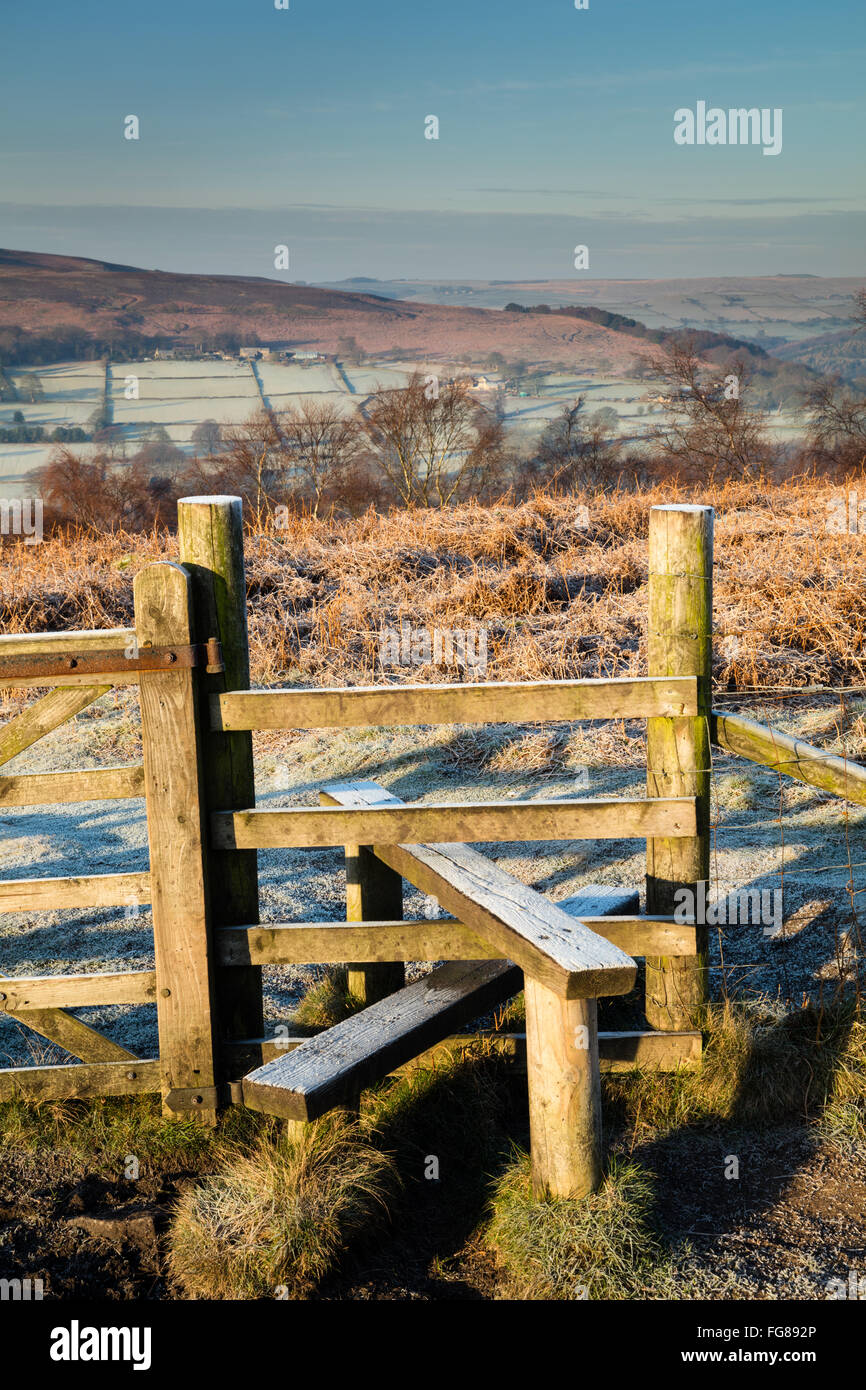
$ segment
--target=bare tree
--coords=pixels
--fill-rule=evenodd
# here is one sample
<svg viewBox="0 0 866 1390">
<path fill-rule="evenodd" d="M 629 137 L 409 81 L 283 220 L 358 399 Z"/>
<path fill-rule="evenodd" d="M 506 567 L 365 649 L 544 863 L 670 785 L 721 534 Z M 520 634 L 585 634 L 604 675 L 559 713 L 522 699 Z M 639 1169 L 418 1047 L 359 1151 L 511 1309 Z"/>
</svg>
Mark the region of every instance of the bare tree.
<svg viewBox="0 0 866 1390">
<path fill-rule="evenodd" d="M 803 404 L 808 416 L 808 444 L 816 461 L 825 468 L 835 468 L 843 472 L 866 465 L 866 400 L 838 377 L 827 377 L 803 394 Z M 866 328 L 866 287 L 857 292 L 852 318 L 859 330 Z"/>
<path fill-rule="evenodd" d="M 273 413 L 261 408 L 241 424 L 223 428 L 221 449 L 218 454 L 193 460 L 190 467 L 191 485 L 199 484 L 214 489 L 238 493 L 248 501 L 258 519 L 270 512 L 277 499 L 272 495 L 270 481 L 275 469 L 283 444 Z"/>
<path fill-rule="evenodd" d="M 664 384 L 667 422 L 656 426 L 648 437 L 666 460 L 679 464 L 692 465 L 711 477 L 720 472 L 742 477 L 761 471 L 774 451 L 766 432 L 766 415 L 745 403 L 752 372 L 744 358 L 733 359 L 723 368 L 709 368 L 698 355 L 692 339 L 686 338 L 670 342 L 661 354 L 652 359 L 653 372 Z"/>
<path fill-rule="evenodd" d="M 541 484 L 562 488 L 570 488 L 595 485 L 603 480 L 618 459 L 621 447 L 620 441 L 616 439 L 611 418 L 599 411 L 589 417 L 585 411 L 585 398 L 581 395 L 570 405 L 564 406 L 559 414 L 547 424 L 541 434 L 533 456 L 524 463 L 521 480 L 523 487 Z"/>
<path fill-rule="evenodd" d="M 279 459 L 285 468 L 291 490 L 311 499 L 313 515 L 317 515 L 323 498 L 329 495 L 342 495 L 353 471 L 359 465 L 363 452 L 360 422 L 355 414 L 348 415 L 332 402 L 306 399 L 293 409 L 278 415 L 277 426 L 281 441 Z"/>
<path fill-rule="evenodd" d="M 808 443 L 818 462 L 825 466 L 834 465 L 844 470 L 866 465 L 866 401 L 837 379 L 829 379 L 821 382 L 804 395 L 804 405 L 808 415 Z"/>
<path fill-rule="evenodd" d="M 471 398 L 467 380 L 440 382 L 415 372 L 405 388 L 379 389 L 371 398 L 363 430 L 374 459 L 405 506 L 446 506 L 454 497 L 483 489 L 498 465 L 503 445 L 503 425 L 494 414 Z"/>
</svg>

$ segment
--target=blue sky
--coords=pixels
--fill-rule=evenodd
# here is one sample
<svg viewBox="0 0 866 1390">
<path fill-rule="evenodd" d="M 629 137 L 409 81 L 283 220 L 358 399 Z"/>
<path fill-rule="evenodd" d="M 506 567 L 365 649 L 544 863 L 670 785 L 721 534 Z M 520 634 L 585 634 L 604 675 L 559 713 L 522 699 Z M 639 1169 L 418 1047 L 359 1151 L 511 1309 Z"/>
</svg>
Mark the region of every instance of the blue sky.
<svg viewBox="0 0 866 1390">
<path fill-rule="evenodd" d="M 290 279 L 319 280 L 347 276 L 485 278 L 862 273 L 866 235 L 866 178 L 863 167 L 866 12 L 861 0 L 731 0 L 715 7 L 682 0 L 591 0 L 588 11 L 575 11 L 573 0 L 364 0 L 290 0 L 290 10 L 275 10 L 274 0 L 147 0 L 147 4 L 7 0 L 4 76 L 0 96 L 0 244 L 172 269 L 274 275 L 273 247 L 290 246 Z M 782 154 L 767 158 L 757 146 L 676 146 L 673 112 L 701 101 L 711 106 L 783 109 Z M 123 139 L 123 120 L 130 113 L 140 117 L 140 140 Z M 573 247 L 590 247 L 590 270 L 574 271 Z M 439 117 L 439 140 L 423 138 L 427 115 Z"/>
</svg>

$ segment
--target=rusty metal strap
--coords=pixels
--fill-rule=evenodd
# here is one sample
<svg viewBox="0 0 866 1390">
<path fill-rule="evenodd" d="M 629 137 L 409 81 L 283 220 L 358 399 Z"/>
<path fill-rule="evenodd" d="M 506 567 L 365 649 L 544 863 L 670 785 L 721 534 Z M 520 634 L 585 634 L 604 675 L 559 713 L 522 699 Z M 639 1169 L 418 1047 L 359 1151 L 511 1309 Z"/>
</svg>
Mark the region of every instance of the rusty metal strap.
<svg viewBox="0 0 866 1390">
<path fill-rule="evenodd" d="M 194 644 L 165 647 L 139 647 L 131 643 L 129 656 L 117 650 L 104 650 L 12 656 L 0 656 L 0 680 L 47 678 L 68 675 L 105 675 L 141 672 L 184 670 L 204 666 L 208 673 L 221 673 L 224 669 L 219 639 L 212 638 L 205 644 Z"/>
<path fill-rule="evenodd" d="M 164 1096 L 164 1103 L 167 1108 L 175 1112 L 198 1111 L 206 1109 L 216 1109 L 220 1102 L 219 1089 L 215 1086 L 192 1088 L 171 1088 Z"/>
</svg>

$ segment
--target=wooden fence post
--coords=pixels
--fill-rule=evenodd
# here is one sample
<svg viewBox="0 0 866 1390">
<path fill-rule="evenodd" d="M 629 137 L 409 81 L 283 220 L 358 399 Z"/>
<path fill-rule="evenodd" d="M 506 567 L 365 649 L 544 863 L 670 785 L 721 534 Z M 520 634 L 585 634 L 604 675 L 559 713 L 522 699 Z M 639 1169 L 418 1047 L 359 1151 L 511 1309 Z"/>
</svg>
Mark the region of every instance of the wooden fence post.
<svg viewBox="0 0 866 1390">
<path fill-rule="evenodd" d="M 403 914 L 402 877 L 375 857 L 371 847 L 346 844 L 345 853 L 347 884 L 347 909 L 346 918 L 347 922 L 400 920 Z M 367 1005 L 372 1004 L 402 988 L 406 982 L 404 961 L 348 965 L 348 990 Z"/>
<path fill-rule="evenodd" d="M 221 643 L 225 673 L 208 675 L 202 679 L 205 799 L 208 810 L 254 808 L 255 794 L 252 736 L 249 732 L 211 732 L 208 702 L 210 694 L 249 689 L 250 678 L 244 565 L 242 500 L 236 496 L 202 496 L 178 500 L 179 560 L 190 573 L 196 625 L 200 642 L 216 636 Z M 259 921 L 258 863 L 256 850 L 224 851 L 209 847 L 208 863 L 215 927 L 253 925 Z M 220 972 L 217 983 L 221 1037 L 226 1040 L 259 1037 L 264 1033 L 261 966 L 243 966 Z"/>
<path fill-rule="evenodd" d="M 370 846 L 347 844 L 345 850 L 347 889 L 346 922 L 379 921 L 400 921 L 403 914 L 403 877 L 378 859 Z M 405 981 L 405 962 L 399 961 L 348 965 L 348 990 L 366 1005 L 370 1005 L 403 988 Z M 320 804 L 332 806 L 341 804 L 327 790 L 320 792 Z M 374 800 L 379 801 L 383 795 L 382 788 L 374 787 Z"/>
<path fill-rule="evenodd" d="M 537 1196 L 582 1198 L 598 1188 L 602 1173 L 601 1145 L 602 1123 L 596 999 L 567 1000 L 526 975 L 525 984 L 527 1061 L 533 1190 Z"/>
<path fill-rule="evenodd" d="M 648 674 L 698 677 L 698 717 L 654 717 L 647 720 L 647 790 L 650 797 L 696 796 L 697 800 L 697 836 L 688 838 L 647 840 L 647 914 L 674 914 L 674 896 L 677 888 L 690 888 L 696 905 L 698 884 L 709 880 L 710 733 L 712 620 L 713 510 L 710 506 L 674 505 L 653 507 L 649 516 L 649 555 Z M 708 935 L 706 924 L 697 924 L 698 952 L 696 956 L 647 958 L 646 965 L 646 1014 L 651 1027 L 664 1031 L 688 1030 L 698 1025 L 700 1008 L 708 999 L 707 949 Z"/>
<path fill-rule="evenodd" d="M 206 831 L 202 781 L 200 708 L 195 689 L 201 675 L 193 668 L 140 673 L 140 695 L 156 970 L 161 1079 L 165 1111 L 190 1111 L 212 1124 L 216 1117 L 213 961 L 210 943 L 210 906 L 206 862 Z M 186 645 L 195 640 L 189 576 L 178 564 L 162 563 L 145 567 L 134 579 L 137 646 Z"/>
</svg>

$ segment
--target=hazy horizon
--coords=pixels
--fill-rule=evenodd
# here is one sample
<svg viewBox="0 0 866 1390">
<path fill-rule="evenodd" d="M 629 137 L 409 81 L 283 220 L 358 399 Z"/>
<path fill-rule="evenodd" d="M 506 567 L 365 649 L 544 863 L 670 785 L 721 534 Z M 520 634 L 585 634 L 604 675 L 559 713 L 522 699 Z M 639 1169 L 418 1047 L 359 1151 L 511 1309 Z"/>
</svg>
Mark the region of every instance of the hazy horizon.
<svg viewBox="0 0 866 1390">
<path fill-rule="evenodd" d="M 777 5 L 731 0 L 722 13 L 695 9 L 690 0 L 593 0 L 581 11 L 569 0 L 477 0 L 472 6 L 444 0 L 429 12 L 385 0 L 360 8 L 346 0 L 324 7 L 293 0 L 289 9 L 214 0 L 205 7 L 155 1 L 140 11 L 94 0 L 84 10 L 51 0 L 6 16 L 7 49 L 27 58 L 7 68 L 0 103 L 0 244 L 184 272 L 255 275 L 319 283 L 363 275 L 384 279 L 650 279 L 783 274 L 858 275 L 866 242 L 866 200 L 861 165 L 866 14 L 851 0 L 826 0 L 818 16 L 807 0 Z M 774 149 L 698 131 L 695 145 L 676 143 L 677 112 L 757 110 L 777 127 Z M 289 247 L 290 266 L 274 271 L 276 246 Z M 573 265 L 577 245 L 588 247 L 587 268 Z"/>
</svg>

